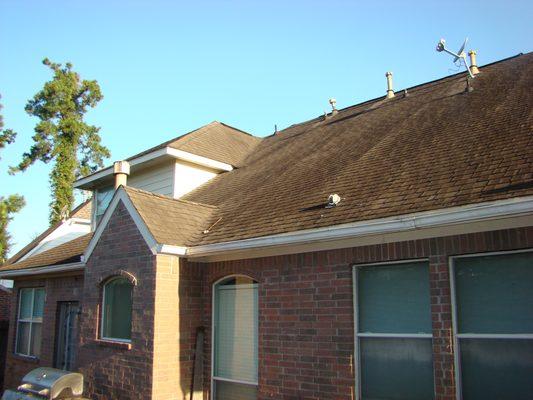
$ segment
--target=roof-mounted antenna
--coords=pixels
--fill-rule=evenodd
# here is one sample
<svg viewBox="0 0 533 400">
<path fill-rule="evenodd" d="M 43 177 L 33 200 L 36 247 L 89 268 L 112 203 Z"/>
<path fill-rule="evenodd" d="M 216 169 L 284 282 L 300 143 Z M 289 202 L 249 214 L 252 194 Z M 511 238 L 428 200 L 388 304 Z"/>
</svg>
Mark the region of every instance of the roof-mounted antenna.
<svg viewBox="0 0 533 400">
<path fill-rule="evenodd" d="M 470 69 L 466 60 L 466 54 L 464 51 L 468 38 L 466 38 L 463 43 L 463 44 L 457 53 L 455 53 L 446 48 L 445 43 L 446 43 L 444 39 L 441 39 L 437 45 L 436 50 L 438 53 L 443 51 L 453 56 L 454 58 L 453 62 L 455 63 L 459 60 L 461 60 L 469 74 L 471 78 L 474 78 L 474 75 Z"/>
</svg>

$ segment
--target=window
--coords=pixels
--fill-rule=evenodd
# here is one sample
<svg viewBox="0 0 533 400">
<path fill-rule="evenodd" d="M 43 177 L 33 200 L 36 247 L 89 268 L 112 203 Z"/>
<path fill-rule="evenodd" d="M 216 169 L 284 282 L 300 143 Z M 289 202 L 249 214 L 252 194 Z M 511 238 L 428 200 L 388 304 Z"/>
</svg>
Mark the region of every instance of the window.
<svg viewBox="0 0 533 400">
<path fill-rule="evenodd" d="M 226 279 L 214 285 L 213 310 L 213 335 L 214 339 L 213 354 L 213 391 L 215 400 L 252 400 L 257 398 L 258 366 L 258 283 L 249 278 L 239 276 Z"/>
<path fill-rule="evenodd" d="M 451 263 L 453 296 L 455 301 L 454 318 L 454 331 L 456 343 L 456 356 L 458 379 L 458 396 L 466 400 L 477 399 L 530 399 L 533 392 L 533 306 L 533 251 L 485 255 L 465 256 L 453 258 Z"/>
<path fill-rule="evenodd" d="M 132 295 L 133 287 L 131 282 L 123 277 L 117 277 L 111 279 L 104 284 L 103 291 L 102 322 L 101 335 L 102 339 L 130 342 L 131 338 Z"/>
<path fill-rule="evenodd" d="M 111 199 L 113 198 L 114 192 L 114 187 L 108 187 L 106 188 L 98 189 L 96 192 L 96 196 L 95 219 L 95 225 L 98 225 L 102 217 L 110 203 Z"/>
<path fill-rule="evenodd" d="M 34 357 L 39 357 L 41 348 L 42 322 L 45 298 L 45 292 L 44 288 L 24 288 L 19 290 L 19 303 L 17 325 L 16 352 L 18 354 Z"/>
<path fill-rule="evenodd" d="M 434 398 L 434 385 L 432 351 L 432 334 L 429 281 L 429 265 L 425 262 L 407 262 L 403 263 L 356 266 L 354 271 L 356 316 L 355 323 L 359 366 L 358 383 L 359 399 L 399 399 L 411 400 L 422 399 L 426 400 Z"/>
</svg>

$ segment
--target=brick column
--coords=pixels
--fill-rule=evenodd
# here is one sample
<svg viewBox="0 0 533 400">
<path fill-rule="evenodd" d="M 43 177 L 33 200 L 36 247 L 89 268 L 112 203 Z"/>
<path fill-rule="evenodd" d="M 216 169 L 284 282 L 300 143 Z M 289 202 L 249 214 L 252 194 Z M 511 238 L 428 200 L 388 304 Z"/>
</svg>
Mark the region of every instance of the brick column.
<svg viewBox="0 0 533 400">
<path fill-rule="evenodd" d="M 453 345 L 452 315 L 450 281 L 448 262 L 448 257 L 445 255 L 433 255 L 429 257 L 430 271 L 430 286 L 431 308 L 433 339 L 434 375 L 436 394 L 436 400 L 455 400 L 454 352 Z"/>
</svg>

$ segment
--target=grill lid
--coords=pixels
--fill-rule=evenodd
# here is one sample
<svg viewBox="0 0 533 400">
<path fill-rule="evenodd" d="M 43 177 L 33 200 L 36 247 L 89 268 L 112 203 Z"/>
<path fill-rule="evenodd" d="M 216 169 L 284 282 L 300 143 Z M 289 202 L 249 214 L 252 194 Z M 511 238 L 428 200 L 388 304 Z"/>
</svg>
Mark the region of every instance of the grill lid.
<svg viewBox="0 0 533 400">
<path fill-rule="evenodd" d="M 52 368 L 41 367 L 33 370 L 23 377 L 22 383 L 18 388 L 19 391 L 38 395 L 50 400 L 56 399 L 63 391 L 68 390 L 72 396 L 80 396 L 83 392 L 83 376 L 82 374 L 65 371 Z"/>
</svg>

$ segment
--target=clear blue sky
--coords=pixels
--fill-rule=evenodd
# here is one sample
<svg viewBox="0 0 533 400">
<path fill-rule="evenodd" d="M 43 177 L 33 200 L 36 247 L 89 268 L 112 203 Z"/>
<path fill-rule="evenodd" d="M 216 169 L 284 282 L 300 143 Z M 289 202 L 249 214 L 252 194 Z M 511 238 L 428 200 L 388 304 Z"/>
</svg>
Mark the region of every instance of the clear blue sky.
<svg viewBox="0 0 533 400">
<path fill-rule="evenodd" d="M 17 163 L 23 151 L 29 149 L 35 121 L 23 112 L 25 104 L 52 75 L 40 62 L 45 56 L 56 62 L 70 61 L 83 78 L 99 80 L 105 99 L 87 115 L 88 121 L 101 127 L 102 140 L 112 151 L 111 163 L 214 120 L 219 120 L 259 136 L 271 134 L 276 123 L 279 128 L 317 116 L 329 108 L 328 99 L 335 96 L 340 108 L 385 94 L 385 71 L 394 71 L 395 90 L 411 86 L 457 72 L 450 58 L 433 50 L 442 36 L 452 48 L 458 48 L 466 36 L 470 38 L 469 48 L 477 48 L 479 65 L 532 50 L 533 28 L 533 6 L 531 1 L 287 1 L 148 1 L 0 0 L 0 87 L 5 125 L 19 132 L 18 140 L 0 155 L 0 196 L 18 192 L 26 197 L 27 205 L 9 227 L 18 249 L 46 228 L 49 202 L 48 176 L 50 166 L 39 163 L 15 177 L 7 176 L 7 166 Z"/>
</svg>

